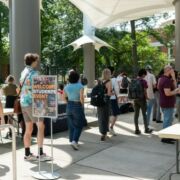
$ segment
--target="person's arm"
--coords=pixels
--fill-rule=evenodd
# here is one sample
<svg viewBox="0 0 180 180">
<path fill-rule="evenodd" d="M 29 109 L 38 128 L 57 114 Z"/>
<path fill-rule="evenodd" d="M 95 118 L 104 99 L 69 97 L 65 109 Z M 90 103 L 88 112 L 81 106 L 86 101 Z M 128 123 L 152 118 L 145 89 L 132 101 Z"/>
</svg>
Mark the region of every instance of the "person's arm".
<svg viewBox="0 0 180 180">
<path fill-rule="evenodd" d="M 0 112 L 1 124 L 0 122 L 1 126 L 3 124 L 5 124 L 3 112 L 3 107 L 1 101 L 0 102 Z"/>
<path fill-rule="evenodd" d="M 179 94 L 180 91 L 179 88 L 174 89 L 176 90 L 172 90 L 169 88 L 164 88 L 164 92 L 166 96 L 172 96 L 178 94 Z"/>
<path fill-rule="evenodd" d="M 84 88 L 80 89 L 80 101 L 83 106 L 84 104 Z"/>
<path fill-rule="evenodd" d="M 6 89 L 6 87 L 3 87 L 2 90 L 3 95 L 6 96 L 7 96 Z"/>
<path fill-rule="evenodd" d="M 67 103 L 67 98 L 68 100 L 67 96 L 68 97 L 66 93 L 65 94 L 65 90 L 64 93 L 62 95 L 62 100 Z"/>
<path fill-rule="evenodd" d="M 110 96 L 112 95 L 112 84 L 111 79 L 110 81 L 106 83 L 107 95 Z"/>
</svg>

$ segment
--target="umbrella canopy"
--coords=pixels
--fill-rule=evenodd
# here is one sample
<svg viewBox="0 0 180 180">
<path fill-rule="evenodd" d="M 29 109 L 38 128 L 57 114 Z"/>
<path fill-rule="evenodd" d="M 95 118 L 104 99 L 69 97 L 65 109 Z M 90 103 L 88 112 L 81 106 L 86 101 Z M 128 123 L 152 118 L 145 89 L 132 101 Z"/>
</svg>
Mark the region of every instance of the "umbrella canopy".
<svg viewBox="0 0 180 180">
<path fill-rule="evenodd" d="M 82 45 L 90 43 L 92 43 L 97 51 L 99 51 L 100 48 L 104 46 L 107 47 L 111 47 L 112 49 L 112 46 L 111 46 L 107 43 L 104 41 L 100 39 L 95 36 L 91 36 L 83 35 L 83 36 L 74 41 L 65 47 L 69 46 L 73 46 L 74 50 L 74 51 L 82 47 Z"/>
<path fill-rule="evenodd" d="M 85 14 L 88 16 L 91 21 L 92 25 L 98 28 L 100 28 L 116 24 L 122 22 L 133 20 L 152 15 L 154 14 L 171 10 L 174 8 L 173 4 L 172 4 L 174 0 L 70 0 L 70 3 L 71 2 Z"/>
</svg>

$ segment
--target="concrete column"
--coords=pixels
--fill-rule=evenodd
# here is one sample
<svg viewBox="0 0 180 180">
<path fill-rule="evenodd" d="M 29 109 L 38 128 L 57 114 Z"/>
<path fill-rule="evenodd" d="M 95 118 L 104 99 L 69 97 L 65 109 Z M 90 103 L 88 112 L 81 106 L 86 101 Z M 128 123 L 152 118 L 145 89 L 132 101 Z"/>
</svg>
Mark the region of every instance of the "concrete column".
<svg viewBox="0 0 180 180">
<path fill-rule="evenodd" d="M 11 38 L 10 36 L 11 41 L 11 59 L 10 70 L 11 74 L 13 74 L 18 81 L 22 70 L 24 67 L 24 55 L 29 52 L 36 53 L 40 54 L 40 5 L 39 0 L 12 0 L 11 17 L 12 25 L 10 25 Z"/>
<path fill-rule="evenodd" d="M 174 1 L 175 9 L 175 44 L 176 48 L 175 59 L 175 67 L 177 71 L 180 71 L 180 0 L 176 0 Z"/>
<path fill-rule="evenodd" d="M 95 76 L 95 49 L 93 44 L 91 43 L 87 44 L 86 43 L 83 47 L 84 63 L 84 74 L 86 78 L 87 76 L 88 82 L 88 88 L 92 88 L 94 84 Z M 95 28 L 91 26 L 90 20 L 86 17 L 88 16 L 83 15 L 83 25 L 84 35 L 93 36 L 94 36 Z"/>
</svg>

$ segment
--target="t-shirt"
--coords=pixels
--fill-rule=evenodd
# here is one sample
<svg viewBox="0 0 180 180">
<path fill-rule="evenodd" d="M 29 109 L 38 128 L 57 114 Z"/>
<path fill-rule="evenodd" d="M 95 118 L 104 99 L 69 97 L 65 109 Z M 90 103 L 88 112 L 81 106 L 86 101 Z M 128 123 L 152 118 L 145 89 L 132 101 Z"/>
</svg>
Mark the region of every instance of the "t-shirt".
<svg viewBox="0 0 180 180">
<path fill-rule="evenodd" d="M 22 72 L 21 74 L 20 81 L 21 86 L 26 76 L 26 79 L 21 90 L 20 98 L 20 102 L 22 107 L 27 107 L 32 105 L 32 85 L 33 77 L 37 76 L 39 73 L 39 72 L 33 69 L 29 66 L 26 66 Z"/>
<path fill-rule="evenodd" d="M 175 87 L 173 83 L 173 80 L 169 77 L 163 75 L 159 80 L 158 85 L 159 92 L 160 94 L 160 106 L 163 108 L 174 108 L 175 104 L 175 95 L 171 96 L 166 96 L 164 90 L 165 89 L 170 89 L 171 91 L 175 89 Z"/>
<path fill-rule="evenodd" d="M 113 95 L 109 98 L 112 99 L 116 99 L 117 95 L 118 97 L 119 91 L 119 86 L 116 78 L 115 77 L 111 78 L 112 88 L 112 89 L 115 94 L 116 95 Z"/>
<path fill-rule="evenodd" d="M 84 88 L 84 87 L 81 83 L 77 82 L 79 83 L 70 83 L 65 86 L 64 90 L 68 97 L 68 100 L 71 101 L 80 101 L 80 90 Z"/>
<path fill-rule="evenodd" d="M 6 96 L 16 96 L 17 95 L 16 88 L 17 90 L 17 86 L 14 84 L 8 83 L 10 84 L 5 84 L 7 85 L 3 86 L 2 91 L 3 89 L 3 94 Z"/>
<path fill-rule="evenodd" d="M 147 81 L 139 77 L 138 79 L 139 79 L 144 89 L 147 89 L 148 87 Z M 145 94 L 144 95 L 144 99 L 146 99 Z"/>
<path fill-rule="evenodd" d="M 150 99 L 154 99 L 154 95 L 153 86 L 156 85 L 156 79 L 154 75 L 148 72 L 145 78 L 145 80 L 146 80 L 148 85 L 147 92 L 147 97 Z"/>
</svg>

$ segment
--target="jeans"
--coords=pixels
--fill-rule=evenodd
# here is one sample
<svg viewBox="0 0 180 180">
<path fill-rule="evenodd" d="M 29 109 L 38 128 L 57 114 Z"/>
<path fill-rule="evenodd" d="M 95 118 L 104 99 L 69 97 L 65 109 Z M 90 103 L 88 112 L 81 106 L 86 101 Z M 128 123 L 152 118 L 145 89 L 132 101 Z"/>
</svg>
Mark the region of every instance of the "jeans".
<svg viewBox="0 0 180 180">
<path fill-rule="evenodd" d="M 153 119 L 155 119 L 159 121 L 160 120 L 161 120 L 160 104 L 159 103 L 159 96 L 160 96 L 158 91 L 156 91 L 155 94 L 155 102 L 153 108 Z"/>
<path fill-rule="evenodd" d="M 75 141 L 77 143 L 78 143 L 80 135 L 81 135 L 82 129 L 84 125 L 85 121 L 84 109 L 83 108 L 82 104 L 80 102 L 68 101 L 66 110 L 68 122 L 69 132 L 69 140 L 70 142 Z"/>
<path fill-rule="evenodd" d="M 134 114 L 134 118 L 135 128 L 137 130 L 139 130 L 138 120 L 139 116 L 139 113 L 140 109 L 141 109 L 143 117 L 145 131 L 146 130 L 148 129 L 147 119 L 146 112 L 147 107 L 146 100 L 144 99 L 140 100 L 142 99 L 138 100 L 134 100 L 134 112 L 135 110 Z"/>
<path fill-rule="evenodd" d="M 99 130 L 102 135 L 106 135 L 109 130 L 109 124 L 110 108 L 110 100 L 108 103 L 101 107 L 97 107 L 97 111 L 98 119 Z"/>
<path fill-rule="evenodd" d="M 163 128 L 166 128 L 172 125 L 173 118 L 174 108 L 161 108 L 163 113 L 164 118 L 163 123 Z"/>
<path fill-rule="evenodd" d="M 147 124 L 149 125 L 150 124 L 150 120 L 151 116 L 152 108 L 155 102 L 155 99 L 149 99 L 147 102 Z"/>
</svg>

